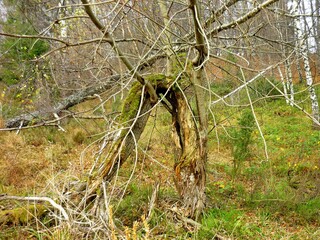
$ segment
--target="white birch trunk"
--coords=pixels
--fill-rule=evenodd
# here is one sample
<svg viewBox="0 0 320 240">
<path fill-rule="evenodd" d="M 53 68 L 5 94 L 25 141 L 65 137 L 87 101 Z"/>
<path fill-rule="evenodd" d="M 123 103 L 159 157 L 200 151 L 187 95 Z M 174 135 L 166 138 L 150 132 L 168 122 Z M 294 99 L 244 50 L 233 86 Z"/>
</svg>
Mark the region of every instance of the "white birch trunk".
<svg viewBox="0 0 320 240">
<path fill-rule="evenodd" d="M 288 97 L 287 90 L 286 82 L 282 73 L 280 66 L 278 66 L 278 69 L 281 81 L 283 86 L 284 96 L 286 100 L 286 103 L 289 104 L 290 102 Z"/>
<path fill-rule="evenodd" d="M 283 59 L 285 59 L 284 63 L 283 64 L 283 71 L 279 65 L 278 69 L 281 81 L 283 86 L 283 90 L 284 96 L 286 100 L 286 103 L 291 105 L 292 107 L 294 104 L 294 92 L 292 74 L 289 59 L 290 61 L 290 56 L 288 46 L 281 46 L 281 50 Z M 283 27 L 282 22 L 282 16 L 278 15 L 276 15 L 277 23 L 278 27 L 280 30 L 281 37 L 283 41 L 288 42 L 290 37 L 290 34 L 288 29 L 290 24 L 290 23 L 286 17 L 285 20 L 285 27 Z M 277 7 L 285 9 L 287 6 L 285 2 L 278 2 L 278 3 Z"/>
<path fill-rule="evenodd" d="M 310 31 L 312 32 L 312 42 L 315 43 L 316 50 L 319 55 L 319 34 L 319 25 L 317 24 L 319 21 L 318 13 L 319 7 L 317 7 L 317 3 L 318 5 L 320 1 L 318 0 L 309 0 L 308 3 L 310 9 L 308 10 L 315 14 L 315 16 L 312 16 L 311 19 L 311 27 Z M 307 13 L 306 9 L 303 10 Z"/>
<path fill-rule="evenodd" d="M 284 64 L 285 64 L 286 83 L 286 87 L 288 91 L 289 89 L 290 99 L 290 105 L 293 106 L 294 100 L 294 94 L 293 79 L 290 63 L 288 59 L 287 59 Z"/>
<path fill-rule="evenodd" d="M 316 39 L 317 53 L 319 56 L 320 52 L 320 17 L 317 17 L 316 20 L 316 34 L 317 32 L 315 39 Z M 316 11 L 315 11 L 318 16 L 320 16 L 320 0 L 316 0 L 315 7 L 316 7 Z"/>
<path fill-rule="evenodd" d="M 299 16 L 298 1 L 299 0 L 293 0 L 292 3 L 292 13 L 294 17 L 295 15 L 294 21 L 297 40 L 296 45 L 297 50 L 300 54 L 302 57 L 304 64 L 304 68 L 306 77 L 306 81 L 309 91 L 311 103 L 312 112 L 313 120 L 315 126 L 320 126 L 319 121 L 319 106 L 316 93 L 313 84 L 313 77 L 312 77 L 310 65 L 308 57 L 308 50 L 306 42 L 306 40 L 303 35 L 303 32 L 301 26 L 301 17 Z"/>
</svg>

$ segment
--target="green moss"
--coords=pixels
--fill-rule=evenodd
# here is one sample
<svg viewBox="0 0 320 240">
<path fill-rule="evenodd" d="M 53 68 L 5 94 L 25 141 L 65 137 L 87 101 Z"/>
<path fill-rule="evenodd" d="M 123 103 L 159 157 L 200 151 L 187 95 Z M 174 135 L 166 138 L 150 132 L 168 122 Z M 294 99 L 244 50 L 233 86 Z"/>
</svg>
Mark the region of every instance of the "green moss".
<svg viewBox="0 0 320 240">
<path fill-rule="evenodd" d="M 151 83 L 153 85 L 159 83 L 157 82 L 165 81 L 167 80 L 165 74 L 159 73 L 155 73 L 157 74 L 153 74 L 145 76 L 145 79 Z"/>
<path fill-rule="evenodd" d="M 166 76 L 165 74 L 159 73 L 154 73 L 156 74 L 152 74 L 145 76 L 145 80 L 149 81 L 153 86 L 156 89 L 163 88 L 167 89 L 170 85 L 175 79 L 175 77 L 171 76 Z"/>
<path fill-rule="evenodd" d="M 46 206 L 40 205 L 28 205 L 30 206 L 16 208 L 8 210 L 0 211 L 0 225 L 5 225 L 9 224 L 18 225 L 26 225 L 31 219 L 35 218 L 39 218 L 43 216 L 47 210 Z"/>
<path fill-rule="evenodd" d="M 135 82 L 132 86 L 122 106 L 122 112 L 120 120 L 123 123 L 129 123 L 129 121 L 135 118 L 137 114 L 139 107 L 141 98 L 142 90 L 142 86 L 139 82 Z M 156 88 L 162 87 L 163 88 L 167 88 L 173 80 L 176 80 L 176 77 L 171 76 L 167 77 L 165 74 L 159 73 L 155 73 L 157 74 L 152 74 L 144 76 L 145 80 L 148 81 Z M 179 80 L 179 84 L 183 86 L 186 85 L 181 82 L 187 80 L 185 79 L 187 78 L 184 77 L 180 78 L 182 81 Z"/>
<path fill-rule="evenodd" d="M 129 121 L 135 117 L 139 108 L 140 101 L 141 97 L 142 85 L 138 82 L 137 82 L 133 84 L 123 104 L 121 118 L 121 122 L 125 123 Z"/>
</svg>

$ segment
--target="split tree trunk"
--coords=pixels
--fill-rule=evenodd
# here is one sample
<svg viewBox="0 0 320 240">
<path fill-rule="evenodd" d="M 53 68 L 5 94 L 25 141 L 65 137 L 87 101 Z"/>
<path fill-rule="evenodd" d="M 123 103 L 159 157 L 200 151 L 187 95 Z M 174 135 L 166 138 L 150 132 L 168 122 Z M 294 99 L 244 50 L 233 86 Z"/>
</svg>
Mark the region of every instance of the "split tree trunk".
<svg viewBox="0 0 320 240">
<path fill-rule="evenodd" d="M 197 218 L 204 208 L 206 198 L 205 193 L 205 185 L 206 177 L 205 170 L 206 154 L 206 149 L 201 142 L 199 133 L 194 117 L 182 92 L 175 91 L 173 95 L 174 104 L 172 120 L 173 120 L 173 138 L 176 146 L 175 173 L 174 177 L 176 188 L 183 202 L 186 216 L 193 218 Z"/>
<path fill-rule="evenodd" d="M 203 66 L 207 54 L 206 43 L 203 36 L 205 35 L 200 24 L 201 19 L 199 18 L 200 14 L 197 0 L 189 0 L 189 5 L 193 18 L 196 43 L 195 47 L 197 54 L 195 58 L 192 62 L 192 67 L 190 76 L 191 84 L 195 98 L 196 107 L 192 110 L 188 103 L 187 98 L 184 94 L 178 90 L 174 92 L 173 111 L 173 122 L 175 130 L 175 143 L 180 153 L 177 157 L 175 165 L 175 181 L 176 187 L 183 201 L 186 216 L 197 219 L 201 213 L 205 205 L 206 196 L 205 194 L 206 172 L 207 150 L 207 139 L 208 135 L 207 130 L 207 108 L 208 102 L 206 97 L 207 92 L 203 74 L 204 70 Z"/>
</svg>

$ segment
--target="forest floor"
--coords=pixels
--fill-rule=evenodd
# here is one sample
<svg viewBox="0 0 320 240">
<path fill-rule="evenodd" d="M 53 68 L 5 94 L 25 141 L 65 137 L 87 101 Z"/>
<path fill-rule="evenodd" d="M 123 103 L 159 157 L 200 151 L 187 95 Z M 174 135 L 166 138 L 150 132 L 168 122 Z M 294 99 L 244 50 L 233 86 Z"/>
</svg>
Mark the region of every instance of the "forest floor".
<svg viewBox="0 0 320 240">
<path fill-rule="evenodd" d="M 131 235 L 132 239 L 320 239 L 320 131 L 312 128 L 311 120 L 306 117 L 304 113 L 287 105 L 284 99 L 260 102 L 255 108 L 255 113 L 261 128 L 262 137 L 258 128 L 252 130 L 251 137 L 246 159 L 239 163 L 235 172 L 233 150 L 236 144 L 231 134 L 239 128 L 238 121 L 241 112 L 239 108 L 226 109 L 222 105 L 214 107 L 215 119 L 211 119 L 211 126 L 216 120 L 218 127 L 210 129 L 209 154 L 207 166 L 207 205 L 203 215 L 197 224 L 181 219 L 177 213 L 176 203 L 180 201 L 174 189 L 172 177 L 173 159 L 172 143 L 170 137 L 170 116 L 164 113 L 162 108 L 157 109 L 152 115 L 140 142 L 136 159 L 129 160 L 122 168 L 117 179 L 118 184 L 112 196 L 113 220 L 119 230 Z M 53 198 L 64 190 L 65 182 L 83 178 L 91 168 L 97 148 L 93 143 L 101 137 L 107 124 L 100 120 L 77 119 L 63 123 L 64 132 L 55 127 L 44 127 L 17 132 L 0 132 L 0 194 L 23 196 L 48 196 Z M 67 226 L 52 222 L 49 215 L 42 219 L 30 219 L 26 221 L 19 219 L 5 220 L 4 212 L 8 209 L 18 207 L 25 208 L 26 202 L 10 201 L 0 201 L 0 239 L 79 239 L 79 235 Z M 154 207 L 150 207 L 151 196 L 159 183 L 160 188 Z M 141 216 L 149 216 L 146 222 Z"/>
</svg>

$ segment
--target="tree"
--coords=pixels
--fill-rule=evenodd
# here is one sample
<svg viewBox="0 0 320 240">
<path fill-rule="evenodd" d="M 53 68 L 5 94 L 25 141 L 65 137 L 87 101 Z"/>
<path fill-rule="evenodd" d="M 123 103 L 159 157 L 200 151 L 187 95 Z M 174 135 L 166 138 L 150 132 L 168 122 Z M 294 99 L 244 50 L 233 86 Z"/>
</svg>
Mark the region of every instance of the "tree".
<svg viewBox="0 0 320 240">
<path fill-rule="evenodd" d="M 313 79 L 310 65 L 308 55 L 307 38 L 304 36 L 303 31 L 301 28 L 302 24 L 300 15 L 299 14 L 299 5 L 297 0 L 293 0 L 295 1 L 292 1 L 292 9 L 291 9 L 293 16 L 295 16 L 294 22 L 295 24 L 295 30 L 297 39 L 296 46 L 297 50 L 302 57 L 304 65 L 305 74 L 306 76 L 306 80 L 310 96 L 311 104 L 314 126 L 318 126 L 320 118 L 319 111 L 319 105 L 318 100 L 313 83 Z"/>
<path fill-rule="evenodd" d="M 219 101 L 225 100 L 234 93 L 243 89 L 260 77 L 277 68 L 287 55 L 278 54 L 286 43 L 272 23 L 279 13 L 273 4 L 278 0 L 251 1 L 245 2 L 238 0 L 216 1 L 203 0 L 175 1 L 98 1 L 94 3 L 87 0 L 81 0 L 81 5 L 75 1 L 60 1 L 60 6 L 50 8 L 50 12 L 57 12 L 62 14 L 49 14 L 51 21 L 50 30 L 30 36 L 0 33 L 4 36 L 19 38 L 37 38 L 49 41 L 51 49 L 40 58 L 49 58 L 52 69 L 52 78 L 57 79 L 59 87 L 74 88 L 67 94 L 61 94 L 60 100 L 48 115 L 57 114 L 62 110 L 81 102 L 89 95 L 99 94 L 107 89 L 113 88 L 119 93 L 126 88 L 130 88 L 124 101 L 122 111 L 118 120 L 119 128 L 103 143 L 99 158 L 100 163 L 88 180 L 84 198 L 77 203 L 81 206 L 97 201 L 102 201 L 103 195 L 99 188 L 106 182 L 110 182 L 133 152 L 137 152 L 137 144 L 144 130 L 151 112 L 161 103 L 171 116 L 173 141 L 175 148 L 175 158 L 173 176 L 177 190 L 182 200 L 185 215 L 196 219 L 205 207 L 205 194 L 209 107 Z M 217 65 L 217 59 L 237 69 L 235 73 L 223 66 L 219 66 L 225 74 L 236 82 L 237 89 L 215 101 L 209 101 L 213 96 L 210 89 L 212 83 L 210 67 Z M 24 115 L 7 122 L 7 127 L 16 127 L 28 124 L 35 115 L 43 117 L 43 111 L 39 110 L 28 115 Z M 274 50 L 281 58 L 270 57 Z M 268 39 L 268 34 L 273 34 L 276 38 Z M 257 58 L 261 64 L 257 67 Z M 54 31 L 54 27 L 61 31 Z M 247 81 L 245 75 L 251 79 Z"/>
<path fill-rule="evenodd" d="M 117 168 L 123 164 L 133 150 L 135 141 L 138 141 L 141 134 L 145 126 L 152 107 L 158 102 L 158 98 L 161 94 L 165 94 L 165 97 L 170 104 L 169 110 L 172 116 L 177 152 L 175 167 L 175 182 L 178 191 L 183 200 L 186 209 L 191 217 L 198 216 L 201 212 L 204 206 L 205 200 L 205 165 L 207 154 L 206 146 L 207 138 L 207 134 L 206 91 L 201 88 L 205 86 L 203 76 L 203 65 L 207 52 L 203 35 L 204 33 L 200 26 L 199 9 L 196 1 L 190 1 L 190 8 L 192 13 L 195 29 L 196 43 L 195 47 L 197 51 L 195 58 L 192 63 L 191 70 L 191 76 L 183 76 L 179 70 L 179 76 L 172 76 L 173 62 L 180 64 L 183 59 L 178 59 L 171 61 L 172 57 L 169 58 L 168 65 L 168 70 L 169 76 L 162 76 L 151 81 L 141 75 L 136 71 L 122 51 L 118 47 L 113 36 L 109 33 L 105 27 L 97 18 L 87 0 L 82 0 L 87 14 L 98 29 L 103 32 L 104 37 L 118 55 L 130 72 L 134 72 L 134 76 L 140 84 L 132 87 L 131 92 L 127 98 L 122 114 L 122 121 L 132 121 L 127 130 L 121 132 L 121 138 L 114 143 L 109 159 L 102 169 L 97 180 L 93 180 L 93 186 L 89 193 L 95 193 L 102 180 L 109 181 L 116 172 Z M 188 85 L 192 85 L 196 101 L 196 110 L 198 114 L 199 124 L 195 122 L 194 117 L 189 110 L 189 105 L 185 93 L 181 90 L 180 80 L 189 81 Z M 161 2 L 159 3 L 164 14 L 166 8 L 165 3 Z M 167 25 L 168 21 L 163 21 Z M 137 108 L 132 110 L 133 107 Z"/>
</svg>

